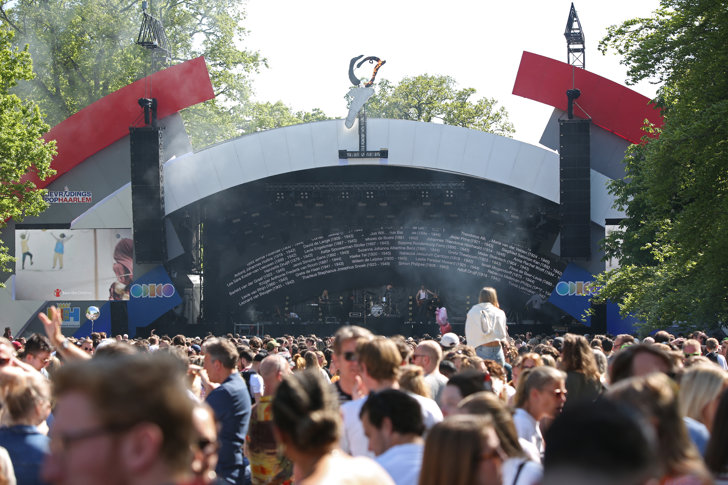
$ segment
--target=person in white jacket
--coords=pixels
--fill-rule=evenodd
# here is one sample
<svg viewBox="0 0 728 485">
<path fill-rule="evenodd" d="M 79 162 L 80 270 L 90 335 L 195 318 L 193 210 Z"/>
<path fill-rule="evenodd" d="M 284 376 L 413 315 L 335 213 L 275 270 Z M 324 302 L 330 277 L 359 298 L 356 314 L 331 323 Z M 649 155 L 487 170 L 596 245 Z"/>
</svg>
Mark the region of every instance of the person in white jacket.
<svg viewBox="0 0 728 485">
<path fill-rule="evenodd" d="M 499 306 L 496 290 L 491 287 L 485 287 L 480 290 L 479 303 L 471 308 L 467 315 L 465 326 L 465 335 L 467 344 L 475 348 L 478 357 L 495 361 L 501 365 L 505 365 L 505 358 L 501 343 L 507 340 L 506 316 Z"/>
</svg>

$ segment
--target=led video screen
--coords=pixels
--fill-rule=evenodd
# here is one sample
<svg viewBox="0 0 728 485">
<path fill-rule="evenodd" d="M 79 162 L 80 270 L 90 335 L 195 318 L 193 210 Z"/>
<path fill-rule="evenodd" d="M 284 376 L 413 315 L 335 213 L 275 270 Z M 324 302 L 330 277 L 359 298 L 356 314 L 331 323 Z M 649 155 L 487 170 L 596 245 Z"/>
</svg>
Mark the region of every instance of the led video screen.
<svg viewBox="0 0 728 485">
<path fill-rule="evenodd" d="M 129 300 L 129 286 L 133 279 L 133 245 L 131 229 L 38 229 L 24 230 L 20 229 L 15 232 L 16 258 L 14 285 L 14 295 L 17 300 L 67 301 L 72 300 Z"/>
</svg>

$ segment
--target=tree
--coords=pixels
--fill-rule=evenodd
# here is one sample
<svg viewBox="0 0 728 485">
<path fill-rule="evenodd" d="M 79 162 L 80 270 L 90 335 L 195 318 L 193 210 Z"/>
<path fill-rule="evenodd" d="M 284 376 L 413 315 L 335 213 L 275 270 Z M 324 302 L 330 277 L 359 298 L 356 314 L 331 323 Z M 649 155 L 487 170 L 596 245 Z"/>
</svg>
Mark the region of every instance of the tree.
<svg viewBox="0 0 728 485">
<path fill-rule="evenodd" d="M 438 119 L 447 124 L 480 130 L 510 137 L 514 132 L 513 126 L 508 120 L 508 115 L 504 107 L 497 108 L 496 100 L 489 98 L 471 99 L 476 92 L 473 88 L 458 89 L 455 81 L 450 76 L 436 76 L 424 74 L 413 77 L 407 77 L 395 85 L 385 79 L 377 83 L 377 91 L 367 103 L 366 108 L 368 117 L 391 118 L 429 122 Z"/>
<path fill-rule="evenodd" d="M 0 227 L 4 227 L 8 219 L 12 218 L 17 222 L 22 221 L 24 217 L 39 215 L 48 205 L 43 199 L 44 190 L 38 190 L 33 182 L 23 180 L 22 177 L 32 168 L 41 180 L 54 174 L 50 166 L 51 160 L 55 152 L 55 142 L 46 143 L 40 136 L 50 128 L 43 121 L 39 108 L 34 103 L 22 100 L 10 91 L 17 84 L 18 80 L 29 80 L 33 78 L 32 63 L 27 48 L 20 50 L 12 45 L 13 33 L 6 28 L 0 26 Z M 8 254 L 8 248 L 0 242 L 0 271 L 8 270 L 8 264 L 15 260 Z"/>
<path fill-rule="evenodd" d="M 309 112 L 300 111 L 294 112 L 287 106 L 280 101 L 273 103 L 268 102 L 258 103 L 253 103 L 248 110 L 249 121 L 244 124 L 244 133 L 250 133 L 297 124 L 321 121 L 329 119 L 320 109 L 316 108 Z"/>
<path fill-rule="evenodd" d="M 728 11 L 723 0 L 662 0 L 660 8 L 649 18 L 635 19 L 611 28 L 599 47 L 603 50 L 612 48 L 624 56 L 623 63 L 629 67 L 629 82 L 650 79 L 663 84 L 656 100 L 666 121 L 661 130 L 651 130 L 660 137 L 646 136 L 640 145 L 632 146 L 625 159 L 626 177 L 611 184 L 610 190 L 616 197 L 618 207 L 626 211 L 627 217 L 620 230 L 606 239 L 604 245 L 607 256 L 620 258 L 621 268 L 599 275 L 600 297 L 619 302 L 622 312 L 636 315 L 650 329 L 676 324 L 709 327 L 728 321 L 728 218 L 728 93 Z"/>
<path fill-rule="evenodd" d="M 56 124 L 89 104 L 151 72 L 151 61 L 148 52 L 135 44 L 142 18 L 141 0 L 80 0 L 73 2 L 58 0 L 0 0 L 0 19 L 16 32 L 16 46 L 28 44 L 35 63 L 36 78 L 19 85 L 17 91 L 37 102 L 52 124 Z M 250 95 L 250 75 L 266 63 L 259 54 L 241 48 L 246 31 L 243 27 L 244 11 L 240 4 L 221 0 L 162 0 L 154 2 L 152 12 L 163 23 L 174 61 L 190 59 L 201 55 L 205 57 L 217 98 L 186 110 L 183 115 L 194 146 L 200 146 L 226 139 L 238 134 L 245 118 L 244 107 Z"/>
</svg>

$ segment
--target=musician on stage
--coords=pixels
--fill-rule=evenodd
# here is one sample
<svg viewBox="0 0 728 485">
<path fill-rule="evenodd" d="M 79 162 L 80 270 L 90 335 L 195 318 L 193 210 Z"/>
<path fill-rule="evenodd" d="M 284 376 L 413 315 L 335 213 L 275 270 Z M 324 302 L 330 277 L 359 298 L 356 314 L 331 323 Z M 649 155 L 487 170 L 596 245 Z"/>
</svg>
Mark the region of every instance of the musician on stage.
<svg viewBox="0 0 728 485">
<path fill-rule="evenodd" d="M 395 312 L 395 308 L 394 308 L 392 299 L 394 291 L 391 283 L 386 285 L 384 291 L 383 295 L 382 302 L 384 306 L 385 315 L 389 315 Z"/>
<path fill-rule="evenodd" d="M 330 310 L 330 301 L 328 291 L 327 289 L 324 289 L 318 299 L 321 311 L 321 314 L 324 319 L 329 316 Z"/>
<path fill-rule="evenodd" d="M 424 283 L 417 292 L 415 296 L 416 306 L 417 321 L 424 323 L 426 322 L 428 317 L 427 313 L 428 301 L 432 298 L 436 298 L 437 296 L 435 293 L 428 289 L 426 289 Z"/>
</svg>

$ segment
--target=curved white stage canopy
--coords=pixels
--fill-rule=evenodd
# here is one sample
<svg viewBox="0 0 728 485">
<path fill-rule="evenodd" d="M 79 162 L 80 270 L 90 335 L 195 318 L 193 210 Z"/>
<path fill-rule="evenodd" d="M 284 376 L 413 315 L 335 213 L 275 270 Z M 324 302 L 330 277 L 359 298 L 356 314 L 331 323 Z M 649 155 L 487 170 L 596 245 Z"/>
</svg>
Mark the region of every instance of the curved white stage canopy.
<svg viewBox="0 0 728 485">
<path fill-rule="evenodd" d="M 168 161 L 164 167 L 164 186 L 165 210 L 168 214 L 225 189 L 271 176 L 301 170 L 349 164 L 366 165 L 385 164 L 446 171 L 489 180 L 524 190 L 554 202 L 559 203 L 559 165 L 558 154 L 549 150 L 508 138 L 470 129 L 439 124 L 387 119 L 369 119 L 367 125 L 367 150 L 389 149 L 389 159 L 338 159 L 338 149 L 358 150 L 358 129 L 345 129 L 344 120 L 332 120 L 286 127 L 244 136 Z M 608 178 L 591 170 L 591 220 L 603 227 L 607 218 L 618 218 L 624 215 L 612 208 L 613 198 L 606 190 Z"/>
</svg>

